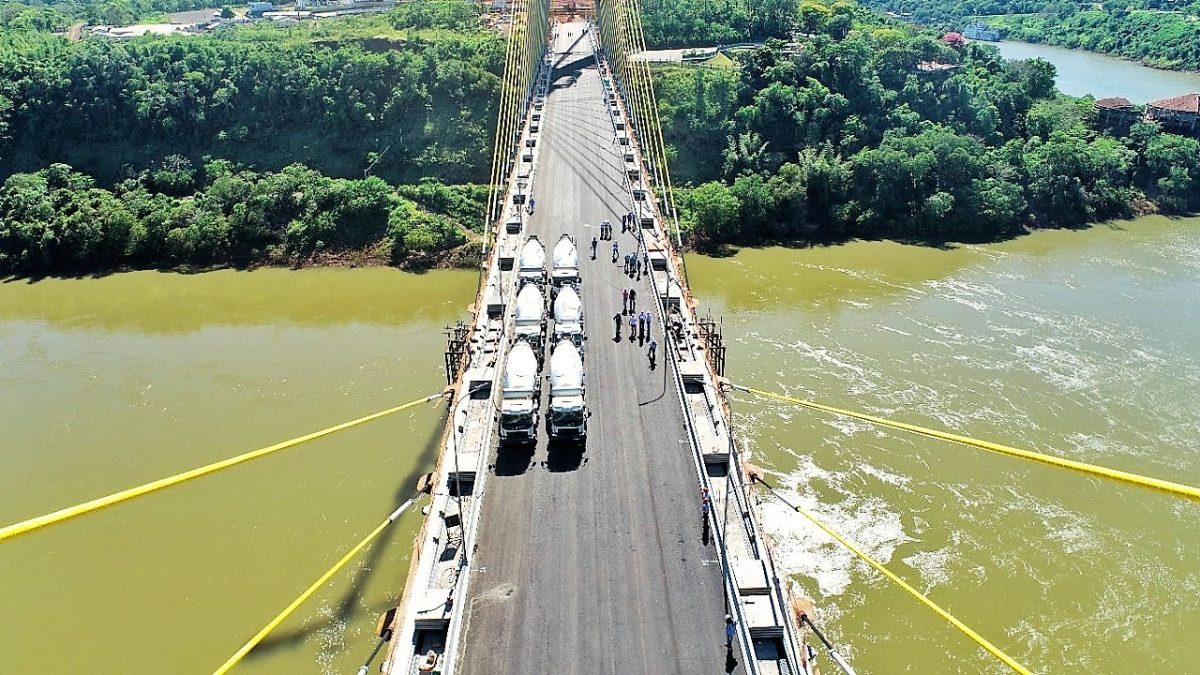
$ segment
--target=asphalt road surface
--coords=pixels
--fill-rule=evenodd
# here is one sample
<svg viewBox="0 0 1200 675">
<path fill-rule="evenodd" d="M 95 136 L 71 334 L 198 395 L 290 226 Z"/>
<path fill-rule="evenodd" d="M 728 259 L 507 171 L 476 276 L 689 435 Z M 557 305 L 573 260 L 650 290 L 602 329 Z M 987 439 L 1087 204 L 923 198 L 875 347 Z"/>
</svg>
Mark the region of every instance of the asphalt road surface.
<svg viewBox="0 0 1200 675">
<path fill-rule="evenodd" d="M 659 344 L 659 364 L 651 370 L 644 345 L 629 341 L 626 322 L 620 343 L 614 341 L 614 315 L 621 310 L 621 289 L 636 288 L 639 310 L 653 310 L 648 276 L 636 281 L 622 274 L 622 260 L 612 264 L 612 242 L 601 240 L 596 261 L 590 258 L 590 243 L 602 218 L 612 221 L 622 256 L 636 245 L 632 234 L 620 234 L 620 215 L 631 208 L 622 183 L 623 164 L 604 105 L 599 77 L 586 39 L 562 59 L 546 108 L 533 194 L 537 207 L 527 228 L 547 245 L 548 266 L 554 244 L 564 231 L 579 240 L 586 333 L 587 404 L 592 412 L 585 446 L 549 447 L 543 419 L 549 399 L 548 387 L 542 392 L 542 437 L 529 449 L 499 448 L 488 482 L 476 552 L 470 563 L 473 573 L 460 666 L 467 675 L 646 673 L 726 673 L 730 667 L 724 636 L 725 607 L 715 543 L 703 544 L 700 492 L 677 395 L 664 376 L 664 339 L 655 314 L 652 331 Z M 559 30 L 560 49 L 579 35 L 579 24 Z"/>
</svg>

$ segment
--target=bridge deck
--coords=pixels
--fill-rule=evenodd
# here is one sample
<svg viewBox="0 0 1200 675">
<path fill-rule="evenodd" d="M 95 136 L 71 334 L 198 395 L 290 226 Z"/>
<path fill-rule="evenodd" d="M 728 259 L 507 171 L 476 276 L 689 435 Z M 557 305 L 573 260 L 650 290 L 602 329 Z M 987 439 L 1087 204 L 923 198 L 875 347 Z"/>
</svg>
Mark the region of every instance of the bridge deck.
<svg viewBox="0 0 1200 675">
<path fill-rule="evenodd" d="M 622 256 L 636 247 L 633 235 L 620 233 L 620 215 L 631 208 L 622 182 L 623 164 L 606 111 L 588 40 L 554 56 L 561 65 L 546 106 L 533 196 L 538 207 L 526 227 L 550 248 L 564 231 L 579 241 L 586 331 L 587 403 L 593 412 L 584 449 L 549 447 L 544 429 L 532 450 L 500 448 L 488 479 L 475 554 L 471 561 L 471 583 L 460 666 L 467 675 L 501 675 L 507 673 L 666 673 L 727 672 L 721 569 L 713 543 L 703 543 L 699 486 L 678 397 L 665 375 L 663 331 L 656 314 L 652 330 L 661 348 L 658 370 L 650 370 L 645 347 L 628 340 L 628 324 L 619 343 L 613 340 L 613 315 L 621 309 L 621 289 L 637 288 L 639 310 L 650 310 L 654 295 L 647 276 L 635 281 L 622 274 L 622 262 L 611 263 L 611 242 L 601 242 L 596 261 L 590 260 L 590 242 L 603 218 L 612 221 Z M 567 49 L 578 35 L 579 25 L 559 28 L 559 49 Z M 550 396 L 543 391 L 543 414 Z"/>
</svg>

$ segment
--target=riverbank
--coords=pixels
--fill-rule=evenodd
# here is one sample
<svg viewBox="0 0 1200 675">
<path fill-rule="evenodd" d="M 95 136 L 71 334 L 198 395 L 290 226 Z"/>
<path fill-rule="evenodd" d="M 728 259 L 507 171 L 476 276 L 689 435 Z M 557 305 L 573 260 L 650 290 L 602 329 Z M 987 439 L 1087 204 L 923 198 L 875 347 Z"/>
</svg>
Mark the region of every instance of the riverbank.
<svg viewBox="0 0 1200 675">
<path fill-rule="evenodd" d="M 428 179 L 415 185 L 391 185 L 374 175 L 359 179 L 334 179 L 298 163 L 277 172 L 254 172 L 221 160 L 209 162 L 198 172 L 182 157 L 169 165 L 105 189 L 96 180 L 61 163 L 35 173 L 11 175 L 0 187 L 0 274 L 31 276 L 75 276 L 131 269 L 207 269 L 223 267 L 383 264 L 412 268 L 450 266 L 460 259 L 469 262 L 469 251 L 455 252 L 480 236 L 487 188 L 479 185 L 445 185 Z"/>
<path fill-rule="evenodd" d="M 129 266 L 93 269 L 86 272 L 54 274 L 10 273 L 6 275 L 0 274 L 0 283 L 27 281 L 34 282 L 46 279 L 82 279 L 148 271 L 186 275 L 204 274 L 226 270 L 245 272 L 274 269 L 285 270 L 354 269 L 391 269 L 402 272 L 421 274 L 436 271 L 473 270 L 478 268 L 482 259 L 479 241 L 472 241 L 455 249 L 428 256 L 413 257 L 398 263 L 391 260 L 385 250 L 386 244 L 370 249 L 332 252 L 303 258 L 266 259 L 242 263 L 231 261 L 201 265 L 184 264 L 180 265 L 139 267 Z"/>
<path fill-rule="evenodd" d="M 1062 93 L 1072 96 L 1091 96 L 1096 98 L 1123 97 L 1137 104 L 1200 90 L 1200 73 L 1162 69 L 1122 57 L 1051 45 L 1005 40 L 1004 41 L 983 43 L 996 48 L 1005 59 L 1016 60 L 1039 58 L 1054 64 L 1056 71 L 1055 84 Z"/>
<path fill-rule="evenodd" d="M 1127 58 L 1154 68 L 1178 71 L 1200 71 L 1200 58 L 1192 47 L 1200 41 L 1200 26 L 1188 16 L 1171 12 L 1139 11 L 1108 11 L 1097 8 L 1060 15 L 1046 14 L 1006 15 L 990 18 L 988 23 L 1004 32 L 1007 38 L 1029 42 L 1039 42 L 1062 47 Z"/>
</svg>

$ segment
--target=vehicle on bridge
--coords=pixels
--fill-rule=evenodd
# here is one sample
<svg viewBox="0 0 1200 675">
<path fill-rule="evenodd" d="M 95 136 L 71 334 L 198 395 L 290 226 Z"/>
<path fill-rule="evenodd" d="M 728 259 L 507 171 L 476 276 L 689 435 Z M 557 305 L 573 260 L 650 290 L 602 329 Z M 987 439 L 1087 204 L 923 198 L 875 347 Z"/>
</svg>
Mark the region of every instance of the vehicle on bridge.
<svg viewBox="0 0 1200 675">
<path fill-rule="evenodd" d="M 517 278 L 519 287 L 531 282 L 541 285 L 545 285 L 546 277 L 546 257 L 545 248 L 536 235 L 530 235 L 523 246 L 519 257 Z"/>
<path fill-rule="evenodd" d="M 550 361 L 550 402 L 548 418 L 548 432 L 551 439 L 582 439 L 586 437 L 588 412 L 585 401 L 585 380 L 583 364 L 580 351 L 570 339 L 563 339 L 556 343 Z"/>
<path fill-rule="evenodd" d="M 538 376 L 540 368 L 540 363 L 531 344 L 523 339 L 518 339 L 511 348 L 506 362 L 499 419 L 499 437 L 501 442 L 513 442 L 524 443 L 535 442 L 537 434 L 537 422 L 541 388 Z"/>
<path fill-rule="evenodd" d="M 554 320 L 553 335 L 553 342 L 557 343 L 564 339 L 570 340 L 580 351 L 581 357 L 584 353 L 584 342 L 583 311 L 580 297 L 574 285 L 563 285 L 553 303 L 553 316 Z"/>
<path fill-rule="evenodd" d="M 514 329 L 515 339 L 529 342 L 536 354 L 541 354 L 545 341 L 547 317 L 545 300 L 539 285 L 535 283 L 528 283 L 519 292 L 517 296 L 514 318 Z"/>
<path fill-rule="evenodd" d="M 560 285 L 568 283 L 579 283 L 579 257 L 575 238 L 567 234 L 563 234 L 555 246 L 553 256 L 554 266 L 552 274 L 552 280 L 555 285 Z"/>
</svg>

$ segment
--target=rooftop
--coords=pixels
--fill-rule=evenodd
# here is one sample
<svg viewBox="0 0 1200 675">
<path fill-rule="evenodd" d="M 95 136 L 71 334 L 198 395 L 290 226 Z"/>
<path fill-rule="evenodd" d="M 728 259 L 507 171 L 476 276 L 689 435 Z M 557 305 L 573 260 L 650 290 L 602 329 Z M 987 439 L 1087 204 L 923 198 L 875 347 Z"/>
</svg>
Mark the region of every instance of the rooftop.
<svg viewBox="0 0 1200 675">
<path fill-rule="evenodd" d="M 1132 102 L 1125 98 L 1121 97 L 1111 97 L 1096 100 L 1094 105 L 1098 108 L 1111 109 L 1121 109 L 1132 108 Z"/>
<path fill-rule="evenodd" d="M 917 64 L 917 70 L 923 72 L 940 72 L 953 70 L 958 68 L 961 66 L 955 64 L 951 64 L 934 61 L 922 61 Z"/>
<path fill-rule="evenodd" d="M 1182 95 L 1149 102 L 1147 105 L 1156 108 L 1196 114 L 1200 114 L 1200 93 L 1194 92 Z"/>
</svg>

